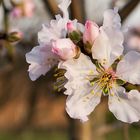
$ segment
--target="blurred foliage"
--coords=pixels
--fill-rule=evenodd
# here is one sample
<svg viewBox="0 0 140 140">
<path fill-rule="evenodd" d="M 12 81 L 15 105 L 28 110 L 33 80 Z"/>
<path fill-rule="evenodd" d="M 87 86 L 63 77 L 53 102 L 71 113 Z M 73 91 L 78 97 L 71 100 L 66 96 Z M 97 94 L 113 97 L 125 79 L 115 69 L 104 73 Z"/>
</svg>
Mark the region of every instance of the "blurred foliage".
<svg viewBox="0 0 140 140">
<path fill-rule="evenodd" d="M 15 134 L 13 133 L 1 133 L 0 136 L 0 140 L 68 140 L 68 137 L 67 132 L 63 131 L 59 132 L 61 131 L 44 132 L 38 132 L 30 131 L 26 131 L 24 132 Z"/>
<path fill-rule="evenodd" d="M 25 130 L 27 131 L 24 131 L 20 133 L 13 133 L 9 132 L 11 133 L 3 132 L 5 133 L 0 133 L 0 140 L 69 140 L 68 131 L 64 130 L 63 131 L 57 130 L 49 131 L 51 132 L 45 131 L 46 132 L 42 131 L 34 131 L 28 130 L 30 131 Z M 106 138 L 103 140 L 124 140 L 122 127 L 121 129 L 117 130 L 107 134 L 104 137 Z M 133 126 L 129 128 L 129 135 L 130 140 L 140 140 L 140 127 L 134 126 Z"/>
<path fill-rule="evenodd" d="M 104 140 L 124 140 L 123 133 L 122 129 L 118 130 L 117 130 L 113 132 L 106 135 L 105 137 L 106 139 Z M 129 139 L 132 140 L 140 140 L 140 127 L 137 127 L 133 126 L 129 128 Z"/>
</svg>

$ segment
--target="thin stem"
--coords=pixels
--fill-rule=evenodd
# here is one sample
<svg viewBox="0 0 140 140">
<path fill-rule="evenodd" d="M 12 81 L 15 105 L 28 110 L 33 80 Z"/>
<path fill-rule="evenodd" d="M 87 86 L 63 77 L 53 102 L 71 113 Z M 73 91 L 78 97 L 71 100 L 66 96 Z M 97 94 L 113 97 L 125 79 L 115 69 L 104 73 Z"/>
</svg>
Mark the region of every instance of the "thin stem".
<svg viewBox="0 0 140 140">
<path fill-rule="evenodd" d="M 4 13 L 3 26 L 4 24 L 4 32 L 7 33 L 8 33 L 9 27 L 9 11 L 6 7 L 4 1 L 1 1 Z"/>
<path fill-rule="evenodd" d="M 140 1 L 140 0 L 130 0 L 124 7 L 124 8 L 119 11 L 122 21 L 123 23 L 125 20 L 129 15 L 136 7 Z"/>
<path fill-rule="evenodd" d="M 3 32 L 0 32 L 0 40 L 2 40 L 6 39 L 7 35 Z"/>
<path fill-rule="evenodd" d="M 1 4 L 3 0 L 0 0 L 0 6 Z"/>
</svg>

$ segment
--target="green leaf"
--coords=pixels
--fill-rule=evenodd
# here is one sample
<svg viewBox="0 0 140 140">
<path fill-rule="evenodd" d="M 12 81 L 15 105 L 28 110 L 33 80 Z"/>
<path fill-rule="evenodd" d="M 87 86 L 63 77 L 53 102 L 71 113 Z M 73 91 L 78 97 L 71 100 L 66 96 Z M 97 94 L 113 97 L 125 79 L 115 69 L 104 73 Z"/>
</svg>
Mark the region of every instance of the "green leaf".
<svg viewBox="0 0 140 140">
<path fill-rule="evenodd" d="M 125 84 L 126 82 L 125 81 L 120 79 L 116 79 L 116 83 L 120 86 Z"/>
<path fill-rule="evenodd" d="M 10 43 L 16 42 L 20 40 L 21 40 L 22 36 L 23 35 L 19 32 L 11 32 L 7 37 L 7 41 L 12 42 Z"/>
<path fill-rule="evenodd" d="M 76 43 L 80 41 L 81 39 L 81 34 L 79 32 L 75 31 L 71 32 L 73 33 L 69 33 L 68 37 L 73 41 Z"/>
</svg>

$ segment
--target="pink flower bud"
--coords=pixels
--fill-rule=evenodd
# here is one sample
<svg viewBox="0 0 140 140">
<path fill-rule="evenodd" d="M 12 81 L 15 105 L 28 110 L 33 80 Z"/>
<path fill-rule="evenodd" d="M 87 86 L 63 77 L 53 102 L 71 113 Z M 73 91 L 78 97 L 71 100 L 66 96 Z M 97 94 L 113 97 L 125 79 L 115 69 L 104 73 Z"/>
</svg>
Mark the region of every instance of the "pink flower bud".
<svg viewBox="0 0 140 140">
<path fill-rule="evenodd" d="M 77 48 L 75 44 L 69 39 L 59 39 L 53 42 L 52 52 L 56 54 L 63 60 L 67 60 L 72 58 L 76 56 L 77 52 Z"/>
<path fill-rule="evenodd" d="M 99 34 L 99 28 L 97 24 L 89 20 L 87 20 L 85 26 L 85 30 L 83 36 L 83 41 L 86 45 L 87 42 L 91 44 L 89 45 L 93 45 L 93 44 L 96 38 Z"/>
<path fill-rule="evenodd" d="M 67 24 L 67 29 L 69 33 L 70 33 L 76 30 L 76 29 L 73 22 L 71 21 L 70 20 Z"/>
<path fill-rule="evenodd" d="M 23 35 L 23 33 L 19 31 L 14 31 L 10 33 L 9 32 L 7 39 L 8 41 L 12 43 L 15 42 L 16 42 L 22 39 Z"/>
</svg>

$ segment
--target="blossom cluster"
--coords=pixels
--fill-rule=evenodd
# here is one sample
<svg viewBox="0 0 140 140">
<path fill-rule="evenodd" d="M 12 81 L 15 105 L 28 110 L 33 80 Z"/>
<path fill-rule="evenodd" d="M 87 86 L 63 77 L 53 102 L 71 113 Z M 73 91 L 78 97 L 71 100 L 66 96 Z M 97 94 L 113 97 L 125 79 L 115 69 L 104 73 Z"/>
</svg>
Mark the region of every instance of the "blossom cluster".
<svg viewBox="0 0 140 140">
<path fill-rule="evenodd" d="M 109 110 L 114 114 L 116 118 L 124 122 L 132 123 L 140 120 L 140 92 L 136 89 L 126 90 L 124 85 L 127 83 L 130 83 L 134 85 L 140 85 L 140 54 L 134 51 L 130 51 L 126 54 L 123 53 L 124 49 L 123 45 L 124 39 L 123 33 L 121 27 L 121 20 L 119 15 L 117 9 L 109 9 L 104 12 L 103 18 L 103 24 L 100 28 L 94 21 L 87 20 L 84 26 L 76 20 L 69 20 L 68 8 L 72 0 L 63 0 L 58 6 L 62 12 L 64 16 L 56 15 L 56 19 L 51 20 L 50 24 L 44 24 L 41 31 L 38 34 L 39 45 L 33 48 L 30 52 L 26 54 L 26 61 L 30 64 L 28 69 L 30 78 L 34 81 L 42 75 L 45 75 L 53 66 L 58 65 L 58 69 L 63 69 L 67 71 L 64 74 L 67 80 L 64 85 L 65 89 L 64 94 L 68 95 L 66 103 L 66 110 L 70 117 L 75 119 L 79 119 L 84 122 L 88 120 L 88 116 L 95 108 L 99 104 L 101 100 L 101 96 L 108 96 L 108 102 Z"/>
</svg>

